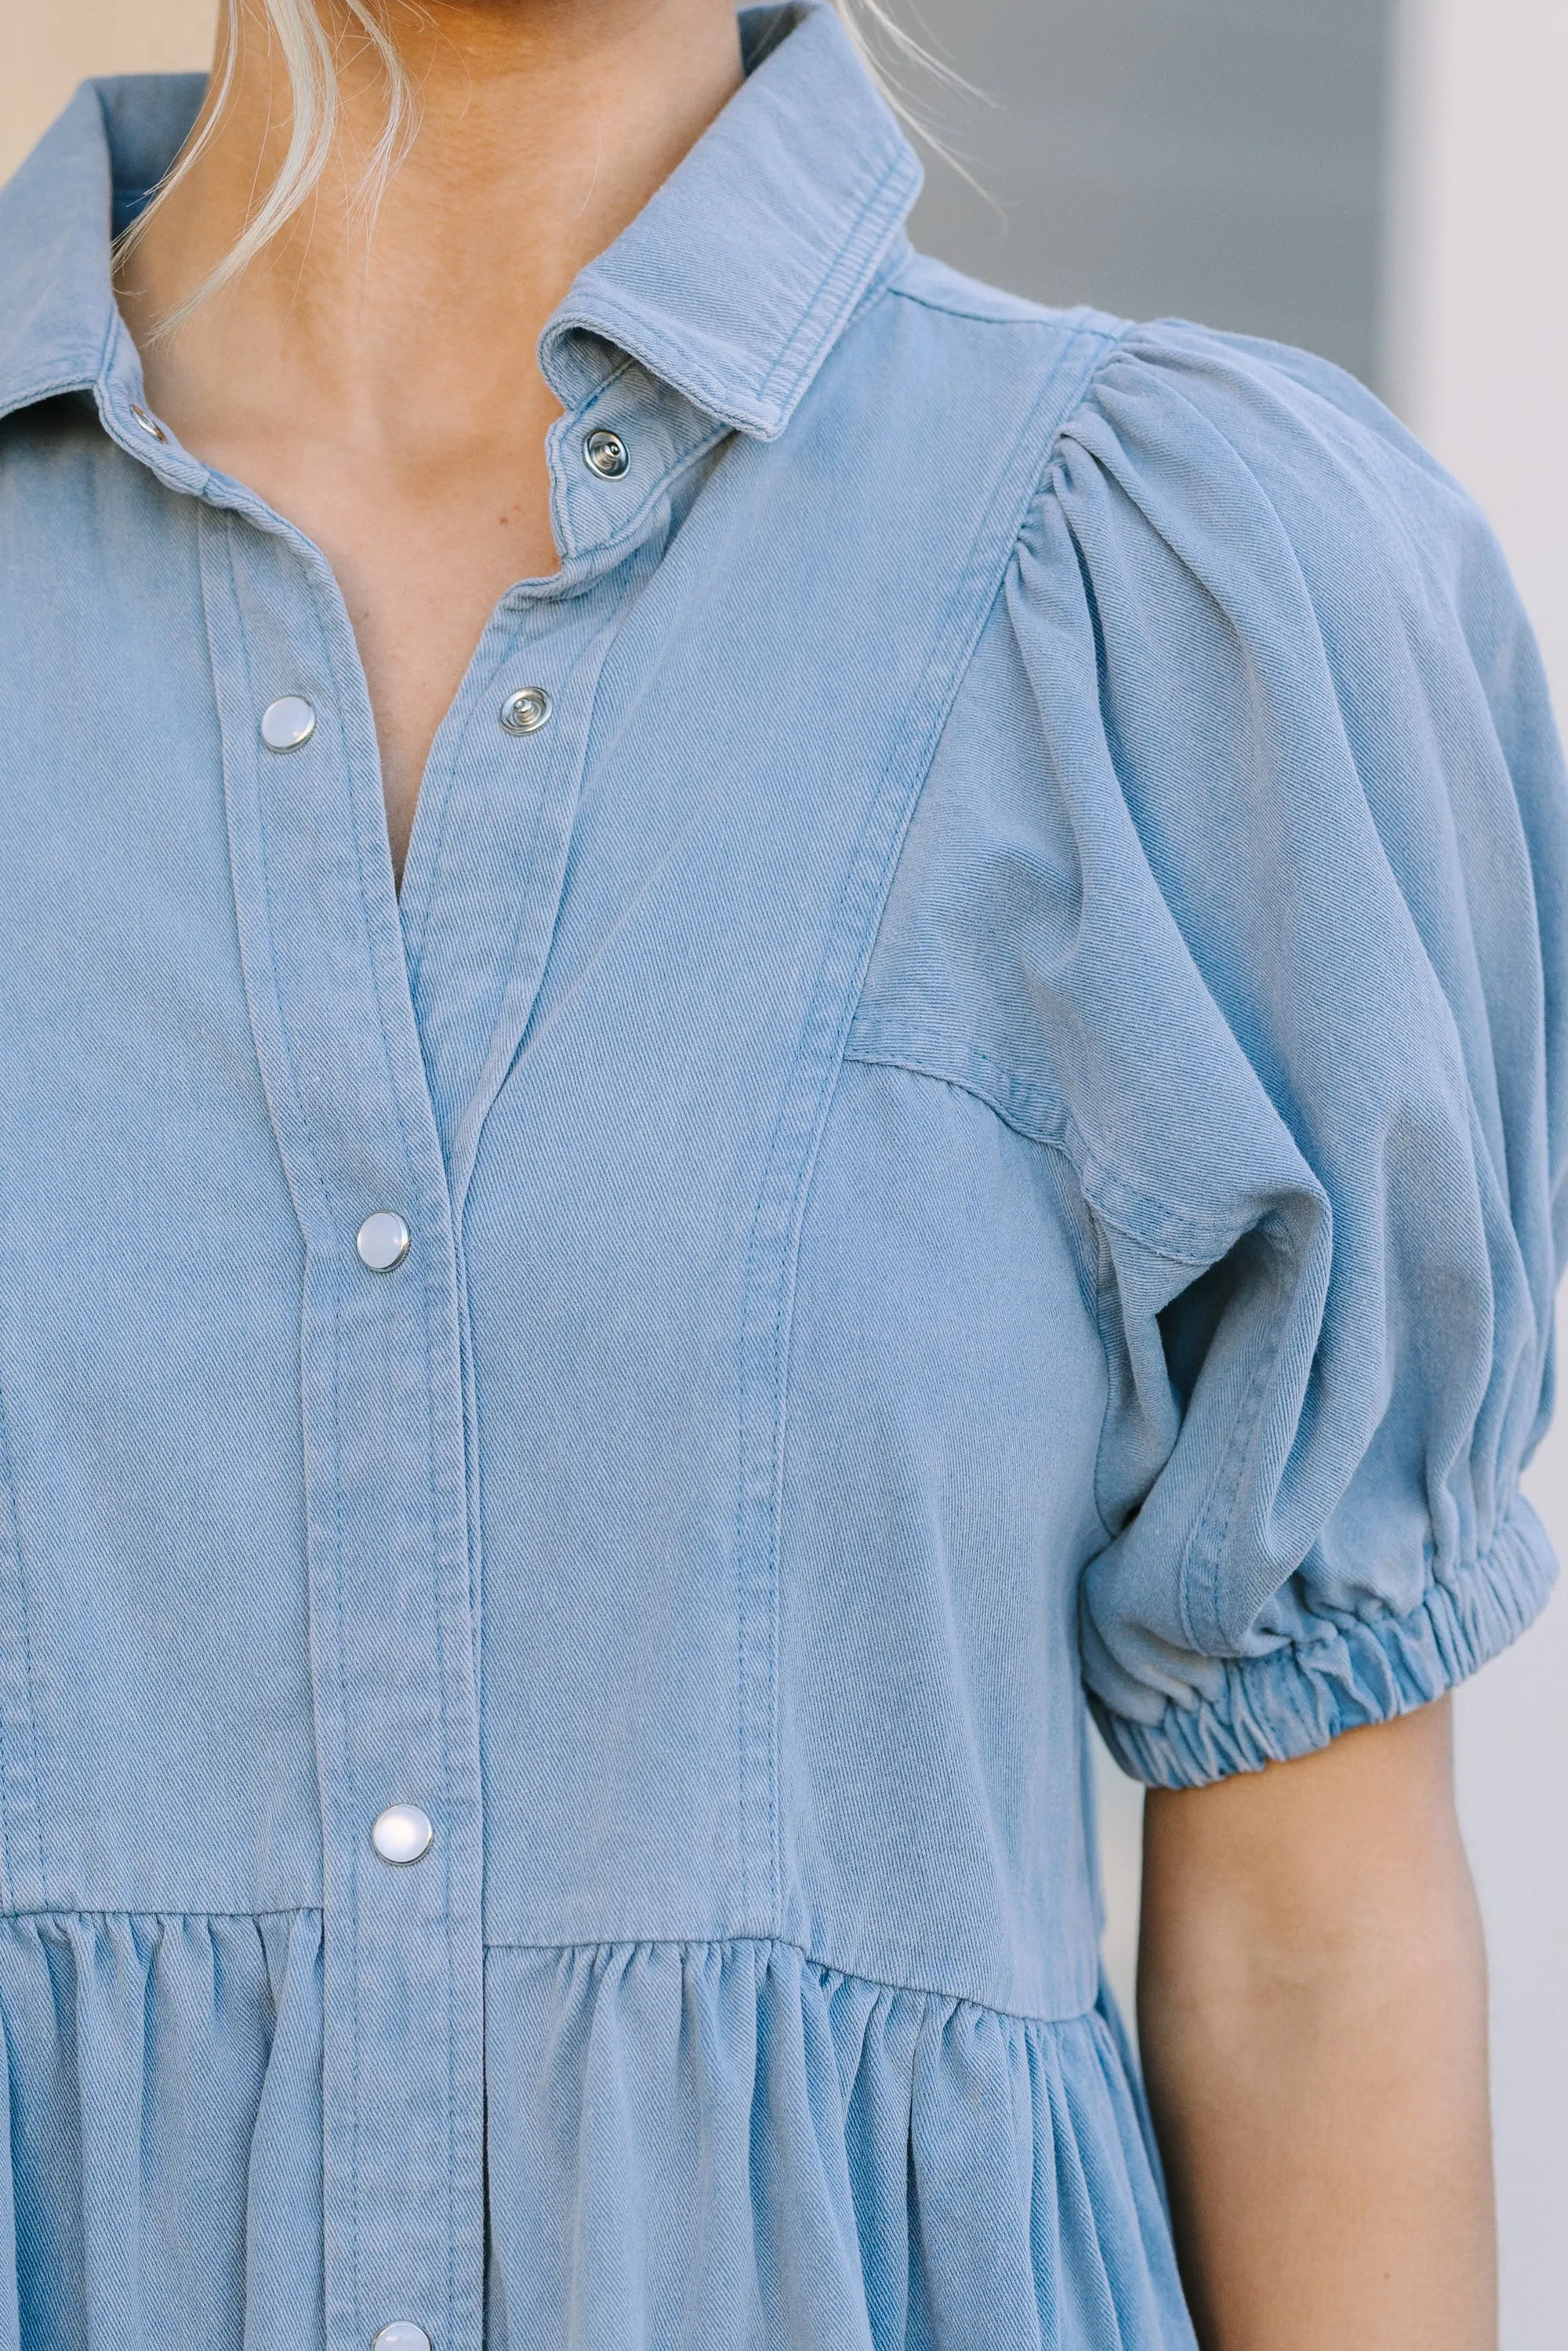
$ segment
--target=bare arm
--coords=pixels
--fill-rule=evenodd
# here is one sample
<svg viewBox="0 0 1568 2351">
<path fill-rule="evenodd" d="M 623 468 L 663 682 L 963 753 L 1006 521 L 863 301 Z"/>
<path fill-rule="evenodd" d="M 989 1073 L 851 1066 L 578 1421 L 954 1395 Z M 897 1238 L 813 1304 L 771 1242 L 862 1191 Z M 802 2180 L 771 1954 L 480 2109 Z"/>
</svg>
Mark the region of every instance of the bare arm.
<svg viewBox="0 0 1568 2351">
<path fill-rule="evenodd" d="M 1485 1964 L 1479 1917 L 1452 1803 L 1450 1709 L 1446 1700 L 1385 1726 L 1353 1732 L 1320 1754 L 1196 1791 L 1151 1792 L 1146 1812 L 1138 2011 L 1147 2083 L 1169 2183 L 1183 2273 L 1204 2351 L 1496 2351 L 1495 2266 L 1487 2082 Z"/>
</svg>

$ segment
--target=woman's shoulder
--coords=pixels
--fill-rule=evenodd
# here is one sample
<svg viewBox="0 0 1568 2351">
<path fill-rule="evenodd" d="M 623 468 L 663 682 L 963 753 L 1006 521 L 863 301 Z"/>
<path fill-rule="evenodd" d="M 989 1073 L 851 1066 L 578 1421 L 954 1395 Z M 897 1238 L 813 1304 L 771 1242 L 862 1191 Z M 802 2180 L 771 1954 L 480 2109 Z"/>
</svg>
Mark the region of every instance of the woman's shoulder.
<svg viewBox="0 0 1568 2351">
<path fill-rule="evenodd" d="M 934 378 L 967 380 L 973 446 L 1005 404 L 989 389 L 1028 371 L 1039 396 L 1027 432 L 1015 535 L 974 694 L 1033 714 L 1013 732 L 1038 789 L 1028 803 L 1043 841 L 1072 798 L 1079 840 L 1126 824 L 1194 958 L 1223 997 L 1222 966 L 1257 977 L 1281 893 L 1334 910 L 1347 940 L 1387 919 L 1388 871 L 1398 867 L 1430 958 L 1447 971 L 1469 866 L 1506 832 L 1532 858 L 1547 836 L 1568 864 L 1568 792 L 1542 662 L 1501 549 L 1475 502 L 1370 390 L 1331 361 L 1287 346 L 1176 319 L 1133 322 L 1090 309 L 1052 311 L 915 257 L 891 282 L 922 338 L 949 339 Z M 1323 866 L 1312 846 L 1337 834 L 1344 852 Z M 982 784 L 979 763 L 966 783 L 969 818 Z"/>
<path fill-rule="evenodd" d="M 1515 1490 L 1547 1407 L 1552 1283 L 1568 1245 L 1568 791 L 1542 667 L 1500 553 L 1472 502 L 1363 385 L 1309 354 L 1173 320 L 1145 325 L 1036 310 L 923 267 L 919 314 L 965 347 L 982 423 L 989 382 L 1031 350 L 1055 416 L 1028 455 L 1035 486 L 999 601 L 916 808 L 856 1022 L 862 1054 L 971 1092 L 1071 1167 L 1086 1216 L 1085 1286 L 1100 1321 L 1109 1387 L 1093 1490 L 1109 1539 L 1084 1575 L 1080 1626 L 1086 1677 L 1108 1738 L 1138 1776 L 1174 1786 L 1293 1754 L 1436 1695 L 1520 1629 L 1546 1593 L 1551 1564 Z"/>
<path fill-rule="evenodd" d="M 1485 530 L 1471 499 L 1370 388 L 1329 359 L 1286 344 L 1176 318 L 1135 320 L 1089 306 L 1053 308 L 972 278 L 923 254 L 912 253 L 887 282 L 887 295 L 922 315 L 929 339 L 951 355 L 953 378 L 979 413 L 988 383 L 1027 369 L 1038 380 L 1040 489 L 1042 497 L 1071 500 L 1092 473 L 1133 497 L 1149 519 L 1182 534 L 1183 515 L 1218 520 L 1251 490 L 1263 496 L 1286 537 L 1307 555 L 1324 543 L 1361 565 L 1430 556 L 1437 540 Z"/>
</svg>

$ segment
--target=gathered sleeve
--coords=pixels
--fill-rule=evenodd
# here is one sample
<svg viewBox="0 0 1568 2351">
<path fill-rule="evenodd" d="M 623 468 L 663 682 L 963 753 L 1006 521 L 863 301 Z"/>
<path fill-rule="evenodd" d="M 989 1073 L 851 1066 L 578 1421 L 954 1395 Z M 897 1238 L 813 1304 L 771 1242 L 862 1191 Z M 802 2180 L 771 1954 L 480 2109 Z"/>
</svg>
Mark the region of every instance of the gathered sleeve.
<svg viewBox="0 0 1568 2351">
<path fill-rule="evenodd" d="M 1030 977 L 1100 1257 L 1099 1311 L 1111 1374 L 1096 1489 L 1106 1541 L 1082 1582 L 1082 1658 L 1092 1705 L 1118 1760 L 1151 1784 L 1188 1785 L 1298 1755 L 1434 1698 L 1518 1634 L 1545 1598 L 1555 1567 L 1518 1479 L 1551 1411 L 1552 1291 L 1563 1241 L 1568 1120 L 1568 791 L 1538 654 L 1497 545 L 1471 502 L 1365 392 L 1326 364 L 1271 347 L 1174 325 L 1136 330 L 1113 350 L 1061 434 L 1008 590 L 1013 629 L 1041 716 L 1051 802 L 1071 841 L 1076 914 Z"/>
</svg>

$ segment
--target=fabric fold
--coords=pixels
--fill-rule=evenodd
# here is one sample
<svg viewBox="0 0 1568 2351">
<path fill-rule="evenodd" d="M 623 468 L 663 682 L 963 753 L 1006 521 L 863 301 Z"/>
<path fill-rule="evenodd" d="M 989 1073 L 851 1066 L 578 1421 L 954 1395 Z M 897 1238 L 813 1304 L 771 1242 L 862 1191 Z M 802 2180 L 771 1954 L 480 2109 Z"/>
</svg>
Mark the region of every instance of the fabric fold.
<svg viewBox="0 0 1568 2351">
<path fill-rule="evenodd" d="M 784 1943 L 742 1940 L 491 1950 L 488 1966 L 489 2351 L 1190 2351 L 1146 2126 L 1111 2003 L 1064 2022 L 1024 2018 L 932 1991 L 890 1987 L 833 1970 Z M 10 1916 L 0 1920 L 0 2351 L 143 2351 L 199 2342 L 206 2351 L 319 2351 L 321 2342 L 320 1919 L 304 1911 L 254 1917 L 106 1914 Z"/>
<path fill-rule="evenodd" d="M 491 2241 L 488 2341 L 494 2351 L 521 2351 L 543 2340 L 628 2351 L 1186 2351 L 1189 2346 L 1149 2146 L 1109 2004 L 1061 2022 L 1019 2017 L 933 1992 L 883 1986 L 835 1971 L 778 1941 L 492 1949 L 488 1959 Z"/>
<path fill-rule="evenodd" d="M 319 1916 L 304 1911 L 252 1917 L 176 1914 L 16 1915 L 0 1919 L 0 2016 L 8 2095 L 0 2107 L 8 2139 L 0 2151 L 0 2351 L 149 2351 L 171 2345 L 241 2347 L 235 2315 L 245 2311 L 244 2351 L 312 2351 L 321 2341 Z"/>
<path fill-rule="evenodd" d="M 1557 1564 L 1549 1538 L 1531 1508 L 1520 1497 L 1485 1557 L 1445 1583 L 1434 1583 L 1418 1606 L 1402 1617 L 1322 1619 L 1321 1635 L 1264 1654 L 1224 1662 L 1215 1696 L 1192 1706 L 1168 1701 L 1155 1722 L 1143 1723 L 1113 1712 L 1091 1692 L 1090 1702 L 1103 1735 L 1124 1771 L 1147 1784 L 1175 1788 L 1207 1784 L 1221 1776 L 1315 1752 L 1349 1729 L 1391 1719 L 1439 1698 L 1496 1656 L 1526 1628 L 1544 1604 L 1556 1581 Z"/>
</svg>

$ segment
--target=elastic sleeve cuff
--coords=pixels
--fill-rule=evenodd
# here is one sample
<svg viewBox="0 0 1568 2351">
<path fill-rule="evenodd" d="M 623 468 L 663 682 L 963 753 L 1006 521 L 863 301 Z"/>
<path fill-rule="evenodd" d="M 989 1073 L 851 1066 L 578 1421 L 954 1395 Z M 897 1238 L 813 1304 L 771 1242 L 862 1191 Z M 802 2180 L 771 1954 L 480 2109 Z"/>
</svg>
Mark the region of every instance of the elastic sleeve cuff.
<svg viewBox="0 0 1568 2351">
<path fill-rule="evenodd" d="M 1421 1604 L 1403 1618 L 1324 1620 L 1321 1636 L 1259 1657 L 1226 1662 L 1218 1696 L 1187 1708 L 1171 1700 L 1156 1722 L 1144 1724 L 1113 1713 L 1091 1692 L 1093 1716 L 1115 1760 L 1127 1773 L 1151 1787 L 1192 1787 L 1316 1751 L 1350 1729 L 1395 1719 L 1438 1698 L 1497 1655 L 1524 1630 L 1542 1607 L 1554 1583 L 1558 1566 L 1549 1538 L 1531 1507 L 1521 1496 L 1499 1529 L 1489 1552 L 1447 1583 L 1432 1584 Z"/>
</svg>

